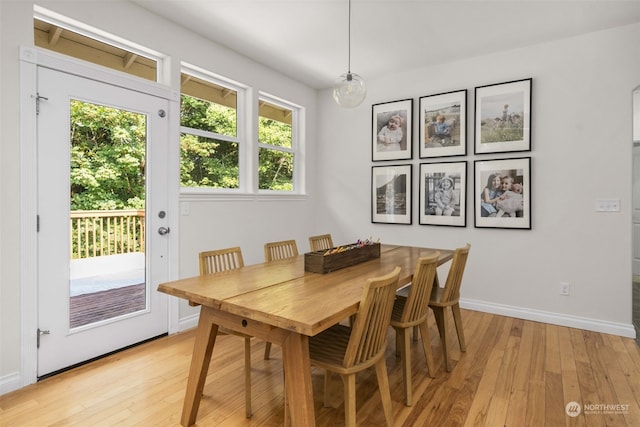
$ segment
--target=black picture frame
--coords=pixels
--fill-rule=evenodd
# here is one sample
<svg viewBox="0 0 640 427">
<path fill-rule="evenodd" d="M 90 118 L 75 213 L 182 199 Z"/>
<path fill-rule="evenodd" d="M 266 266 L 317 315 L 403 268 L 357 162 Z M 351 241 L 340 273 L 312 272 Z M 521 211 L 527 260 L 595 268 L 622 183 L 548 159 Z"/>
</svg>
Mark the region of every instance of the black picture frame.
<svg viewBox="0 0 640 427">
<path fill-rule="evenodd" d="M 419 97 L 419 158 L 427 158 L 466 155 L 467 143 L 466 137 L 467 133 L 466 119 L 467 115 L 467 89 L 455 91 Z"/>
<path fill-rule="evenodd" d="M 476 154 L 531 151 L 531 126 L 532 78 L 528 78 L 509 82 L 475 87 L 474 152 Z"/>
<path fill-rule="evenodd" d="M 398 165 L 373 166 L 371 178 L 371 223 L 404 224 L 408 225 L 412 224 L 412 164 Z"/>
<path fill-rule="evenodd" d="M 413 158 L 412 139 L 413 99 L 402 100 L 382 103 L 372 105 L 372 161 L 400 160 Z"/>
<path fill-rule="evenodd" d="M 434 225 L 466 227 L 466 217 L 467 161 L 456 162 L 426 163 L 420 164 L 419 184 L 419 225 Z"/>
<path fill-rule="evenodd" d="M 531 229 L 531 157 L 517 158 L 486 160 L 475 160 L 474 165 L 475 184 L 474 205 L 475 228 L 498 228 Z M 510 178 L 511 182 L 510 189 L 505 187 L 505 177 Z"/>
</svg>

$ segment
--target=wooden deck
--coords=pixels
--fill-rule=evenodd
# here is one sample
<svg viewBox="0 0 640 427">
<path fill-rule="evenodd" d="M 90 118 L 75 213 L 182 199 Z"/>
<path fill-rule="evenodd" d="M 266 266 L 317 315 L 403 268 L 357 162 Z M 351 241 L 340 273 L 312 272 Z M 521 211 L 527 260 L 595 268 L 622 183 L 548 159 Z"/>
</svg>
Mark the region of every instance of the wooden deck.
<svg viewBox="0 0 640 427">
<path fill-rule="evenodd" d="M 146 302 L 145 283 L 140 284 L 75 296 L 70 298 L 70 327 L 73 328 L 123 315 L 141 310 L 146 307 Z"/>
</svg>

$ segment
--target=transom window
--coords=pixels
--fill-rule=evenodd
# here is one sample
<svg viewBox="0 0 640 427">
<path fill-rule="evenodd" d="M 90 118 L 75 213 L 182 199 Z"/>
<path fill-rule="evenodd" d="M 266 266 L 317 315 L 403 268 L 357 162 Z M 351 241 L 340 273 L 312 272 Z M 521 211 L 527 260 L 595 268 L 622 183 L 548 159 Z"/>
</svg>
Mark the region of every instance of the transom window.
<svg viewBox="0 0 640 427">
<path fill-rule="evenodd" d="M 82 30 L 71 21 L 61 22 L 46 15 L 45 11 L 36 7 L 36 17 L 34 17 L 34 42 L 36 46 L 100 65 L 122 72 L 153 81 L 159 81 L 157 54 L 143 52 L 143 49 L 134 49 L 132 45 L 118 44 L 112 40 L 100 40 L 98 35 L 86 30 Z"/>
</svg>

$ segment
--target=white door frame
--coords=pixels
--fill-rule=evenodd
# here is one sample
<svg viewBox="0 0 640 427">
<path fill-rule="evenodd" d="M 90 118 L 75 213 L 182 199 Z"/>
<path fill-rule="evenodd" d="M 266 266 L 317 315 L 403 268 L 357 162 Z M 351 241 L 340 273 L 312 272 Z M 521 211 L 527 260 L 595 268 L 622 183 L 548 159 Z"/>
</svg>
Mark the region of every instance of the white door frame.
<svg viewBox="0 0 640 427">
<path fill-rule="evenodd" d="M 44 66 L 56 70 L 89 78 L 167 99 L 169 103 L 168 119 L 170 135 L 175 135 L 176 146 L 168 153 L 168 180 L 167 221 L 171 231 L 168 250 L 168 276 L 170 280 L 178 278 L 178 261 L 179 223 L 178 219 L 179 183 L 179 147 L 177 143 L 179 134 L 179 92 L 159 84 L 124 74 L 49 51 L 30 47 L 21 47 L 20 52 L 20 209 L 21 216 L 20 235 L 21 310 L 21 382 L 23 386 L 37 382 L 37 358 L 38 298 L 37 251 L 37 180 L 35 174 L 37 163 L 36 107 L 37 101 L 37 66 Z M 179 301 L 175 298 L 168 298 L 168 333 L 178 332 L 179 314 Z"/>
</svg>

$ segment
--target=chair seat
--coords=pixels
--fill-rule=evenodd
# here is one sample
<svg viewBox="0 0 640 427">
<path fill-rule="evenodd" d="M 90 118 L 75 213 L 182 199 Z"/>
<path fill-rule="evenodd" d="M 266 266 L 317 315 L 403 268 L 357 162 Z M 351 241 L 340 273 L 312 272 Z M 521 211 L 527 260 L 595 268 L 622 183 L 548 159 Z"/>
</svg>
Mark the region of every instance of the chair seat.
<svg viewBox="0 0 640 427">
<path fill-rule="evenodd" d="M 341 365 L 349 342 L 351 332 L 351 328 L 344 325 L 337 324 L 333 326 L 317 335 L 313 337 L 309 341 L 309 347 L 310 353 L 314 355 L 314 361 L 319 365 Z"/>
</svg>

